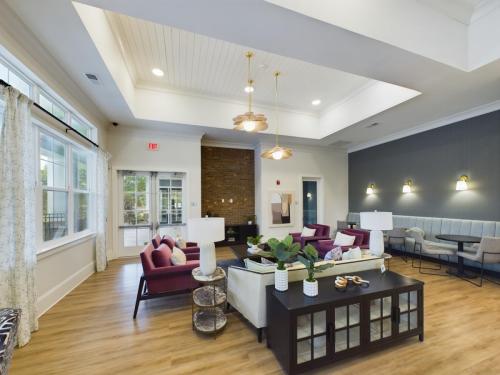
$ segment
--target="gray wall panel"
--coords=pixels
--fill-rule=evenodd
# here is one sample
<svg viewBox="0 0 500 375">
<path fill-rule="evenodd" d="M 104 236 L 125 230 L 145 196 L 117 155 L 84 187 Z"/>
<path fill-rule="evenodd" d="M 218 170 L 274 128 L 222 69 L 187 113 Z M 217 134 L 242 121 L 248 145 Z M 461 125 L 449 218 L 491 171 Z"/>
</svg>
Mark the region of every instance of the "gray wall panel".
<svg viewBox="0 0 500 375">
<path fill-rule="evenodd" d="M 353 212 L 368 210 L 386 210 L 402 215 L 442 217 L 500 221 L 500 110 L 477 117 L 349 154 L 349 209 Z M 462 174 L 467 174 L 471 180 L 468 191 L 459 192 L 455 190 L 456 179 Z M 414 184 L 414 193 L 402 194 L 402 185 L 406 179 L 412 179 Z M 376 185 L 376 193 L 370 196 L 366 195 L 366 187 L 370 182 Z"/>
</svg>

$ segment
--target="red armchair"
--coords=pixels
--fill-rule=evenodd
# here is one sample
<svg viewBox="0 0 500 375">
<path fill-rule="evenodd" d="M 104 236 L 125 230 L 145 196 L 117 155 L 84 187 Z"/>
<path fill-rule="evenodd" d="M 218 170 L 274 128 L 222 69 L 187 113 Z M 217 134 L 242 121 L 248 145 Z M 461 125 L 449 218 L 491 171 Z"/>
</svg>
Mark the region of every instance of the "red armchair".
<svg viewBox="0 0 500 375">
<path fill-rule="evenodd" d="M 172 250 L 175 245 L 175 240 L 170 236 L 166 235 L 162 237 L 158 234 L 152 239 L 152 243 L 155 249 L 159 247 L 161 244 L 165 244 Z M 181 249 L 186 255 L 191 254 L 199 254 L 200 250 L 196 242 L 187 242 L 185 248 L 181 248 Z"/>
<path fill-rule="evenodd" d="M 187 261 L 186 265 L 174 265 L 170 263 L 171 251 L 166 244 L 162 244 L 155 250 L 153 244 L 148 244 L 140 254 L 143 270 L 143 274 L 140 279 L 136 300 L 133 318 L 136 318 L 140 301 L 145 300 L 189 292 L 200 285 L 192 278 L 191 273 L 193 269 L 199 266 L 198 254 L 191 254 L 192 259 Z M 160 251 L 162 260 L 165 265 L 159 267 L 155 265 L 154 259 L 157 257 L 152 253 L 156 251 Z M 186 256 L 189 260 L 188 254 Z"/>
<path fill-rule="evenodd" d="M 357 229 L 345 229 L 340 232 L 357 238 L 352 246 L 341 246 L 343 252 L 347 251 L 354 247 L 360 247 L 360 249 L 369 249 L 369 244 L 370 232 L 368 231 Z M 329 239 L 327 240 L 319 240 L 317 248 L 320 258 L 324 258 L 325 254 L 334 248 L 334 240 Z"/>
<path fill-rule="evenodd" d="M 289 234 L 293 237 L 293 241 L 301 244 L 301 248 L 308 244 L 310 244 L 316 248 L 318 247 L 318 240 L 325 240 L 330 239 L 330 228 L 328 225 L 316 224 L 308 224 L 304 226 L 308 227 L 306 228 L 316 229 L 315 236 L 303 237 L 301 236 L 301 232 L 291 233 Z"/>
</svg>

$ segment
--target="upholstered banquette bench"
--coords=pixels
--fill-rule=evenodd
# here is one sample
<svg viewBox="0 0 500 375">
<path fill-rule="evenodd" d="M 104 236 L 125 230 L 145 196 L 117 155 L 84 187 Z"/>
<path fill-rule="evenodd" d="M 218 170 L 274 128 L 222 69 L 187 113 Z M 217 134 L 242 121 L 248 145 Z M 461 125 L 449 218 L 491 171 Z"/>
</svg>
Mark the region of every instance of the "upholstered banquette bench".
<svg viewBox="0 0 500 375">
<path fill-rule="evenodd" d="M 481 237 L 489 236 L 490 237 L 500 237 L 500 222 L 443 218 L 429 217 L 424 217 L 397 215 L 393 215 L 393 224 L 394 228 L 421 228 L 425 233 L 424 238 L 429 241 L 438 243 L 442 246 L 456 249 L 456 245 L 448 242 L 437 239 L 435 235 L 444 234 L 450 234 L 465 235 Z M 398 248 L 400 243 L 393 244 L 394 247 L 407 252 L 412 252 L 414 247 L 413 239 L 407 238 L 405 242 L 406 246 Z M 359 213 L 350 212 L 347 217 L 347 221 L 358 223 L 359 228 L 360 218 Z M 484 267 L 500 273 L 500 267 L 497 265 L 489 265 Z M 478 266 L 472 262 L 466 261 L 465 264 L 471 266 Z M 456 256 L 451 260 L 456 261 Z"/>
</svg>

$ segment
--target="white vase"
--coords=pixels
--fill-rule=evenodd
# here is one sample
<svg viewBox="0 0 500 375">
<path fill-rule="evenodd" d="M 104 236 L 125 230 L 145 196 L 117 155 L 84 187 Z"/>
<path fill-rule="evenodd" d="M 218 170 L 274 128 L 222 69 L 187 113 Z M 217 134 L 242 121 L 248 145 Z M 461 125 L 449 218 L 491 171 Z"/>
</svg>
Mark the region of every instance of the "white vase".
<svg viewBox="0 0 500 375">
<path fill-rule="evenodd" d="M 284 291 L 288 290 L 288 271 L 287 269 L 283 270 L 276 269 L 275 272 L 275 289 L 279 291 Z"/>
<path fill-rule="evenodd" d="M 216 264 L 215 243 L 210 243 L 206 244 L 200 244 L 200 269 L 202 274 L 206 276 L 211 275 L 215 272 L 216 268 Z"/>
<path fill-rule="evenodd" d="M 253 254 L 255 254 L 259 252 L 260 251 L 260 247 L 259 249 L 258 245 L 247 244 L 248 246 L 248 253 Z"/>
<path fill-rule="evenodd" d="M 308 296 L 311 297 L 317 296 L 318 294 L 318 283 L 316 279 L 314 282 L 310 282 L 306 280 L 304 280 L 303 283 L 303 293 Z"/>
</svg>

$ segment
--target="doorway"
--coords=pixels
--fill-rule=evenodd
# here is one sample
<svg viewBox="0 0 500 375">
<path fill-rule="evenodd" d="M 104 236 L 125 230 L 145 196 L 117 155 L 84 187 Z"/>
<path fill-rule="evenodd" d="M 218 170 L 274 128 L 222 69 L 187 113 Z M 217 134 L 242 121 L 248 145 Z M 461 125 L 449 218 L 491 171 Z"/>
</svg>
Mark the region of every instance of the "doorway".
<svg viewBox="0 0 500 375">
<path fill-rule="evenodd" d="M 118 234 L 118 256 L 137 256 L 145 245 L 157 234 L 163 235 L 167 234 L 176 237 L 185 235 L 185 204 L 186 199 L 185 184 L 185 173 L 174 172 L 170 173 L 127 171 L 118 171 L 118 184 L 119 196 L 118 213 L 119 217 Z"/>
<path fill-rule="evenodd" d="M 303 179 L 302 184 L 302 190 L 303 221 L 303 225 L 310 224 L 314 224 L 318 223 L 318 181 L 314 179 Z"/>
</svg>

